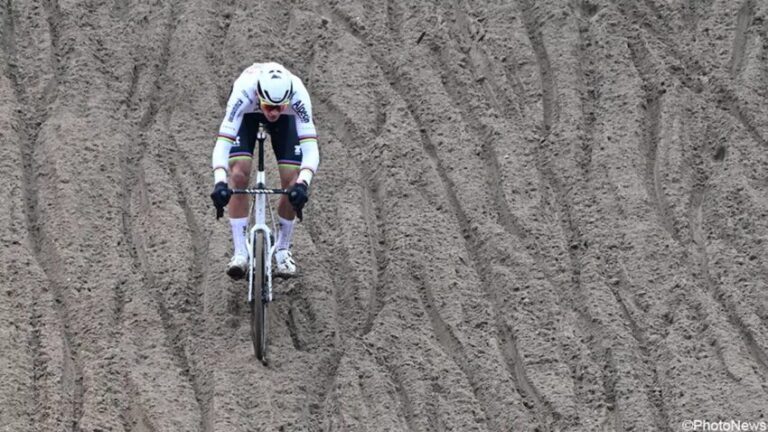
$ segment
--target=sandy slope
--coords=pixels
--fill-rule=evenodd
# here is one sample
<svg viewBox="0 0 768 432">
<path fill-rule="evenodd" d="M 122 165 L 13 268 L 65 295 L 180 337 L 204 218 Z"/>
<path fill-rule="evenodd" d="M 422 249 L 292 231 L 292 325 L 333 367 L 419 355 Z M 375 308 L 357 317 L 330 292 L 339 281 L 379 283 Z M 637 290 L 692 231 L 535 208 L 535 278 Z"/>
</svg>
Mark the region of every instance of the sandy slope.
<svg viewBox="0 0 768 432">
<path fill-rule="evenodd" d="M 768 421 L 768 176 L 768 107 L 768 4 L 760 0 L 642 1 L 469 0 L 364 2 L 360 0 L 268 2 L 195 0 L 111 1 L 7 0 L 0 5 L 0 178 L 6 192 L 0 203 L 0 407 L 0 431 L 347 431 L 678 430 L 685 419 Z M 302 76 L 312 95 L 323 159 L 306 218 L 294 240 L 303 277 L 280 282 L 271 320 L 271 365 L 265 368 L 253 357 L 243 283 L 231 283 L 222 272 L 230 247 L 227 221 L 216 221 L 210 203 L 210 152 L 232 79 L 249 63 L 271 57 Z"/>
</svg>

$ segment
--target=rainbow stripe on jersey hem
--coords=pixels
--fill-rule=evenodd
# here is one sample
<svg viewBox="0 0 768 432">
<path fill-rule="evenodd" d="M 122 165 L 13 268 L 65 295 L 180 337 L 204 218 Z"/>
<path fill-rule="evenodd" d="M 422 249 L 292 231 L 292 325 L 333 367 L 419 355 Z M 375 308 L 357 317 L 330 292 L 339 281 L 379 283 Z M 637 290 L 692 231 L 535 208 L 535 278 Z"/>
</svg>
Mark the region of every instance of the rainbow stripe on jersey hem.
<svg viewBox="0 0 768 432">
<path fill-rule="evenodd" d="M 299 137 L 299 143 L 301 144 L 310 142 L 315 141 L 316 143 L 317 139 L 317 136 L 311 135 L 309 136 L 303 136 Z"/>
<path fill-rule="evenodd" d="M 236 141 L 236 137 L 232 137 L 227 135 L 219 134 L 217 136 L 217 141 L 221 140 L 222 141 L 226 142 L 233 143 Z"/>
<path fill-rule="evenodd" d="M 278 167 L 283 168 L 290 168 L 297 169 L 300 167 L 301 163 L 296 161 L 290 160 L 278 160 Z"/>
<path fill-rule="evenodd" d="M 229 159 L 230 162 L 235 162 L 241 160 L 253 160 L 253 156 L 247 155 L 249 156 L 230 156 Z"/>
</svg>

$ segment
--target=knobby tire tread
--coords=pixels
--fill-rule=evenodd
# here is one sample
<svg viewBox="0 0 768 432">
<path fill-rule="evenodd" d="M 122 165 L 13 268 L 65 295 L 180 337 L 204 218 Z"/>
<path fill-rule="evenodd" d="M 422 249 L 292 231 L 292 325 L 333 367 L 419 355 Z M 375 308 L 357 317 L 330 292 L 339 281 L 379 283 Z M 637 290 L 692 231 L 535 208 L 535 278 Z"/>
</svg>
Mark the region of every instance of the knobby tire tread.
<svg viewBox="0 0 768 432">
<path fill-rule="evenodd" d="M 250 304 L 251 314 L 251 336 L 256 357 L 265 364 L 267 363 L 267 304 L 264 300 L 263 295 L 264 286 L 266 282 L 265 271 L 264 233 L 257 233 L 256 238 L 253 244 L 253 258 L 252 267 L 253 277 L 248 279 L 253 285 L 253 298 Z"/>
</svg>

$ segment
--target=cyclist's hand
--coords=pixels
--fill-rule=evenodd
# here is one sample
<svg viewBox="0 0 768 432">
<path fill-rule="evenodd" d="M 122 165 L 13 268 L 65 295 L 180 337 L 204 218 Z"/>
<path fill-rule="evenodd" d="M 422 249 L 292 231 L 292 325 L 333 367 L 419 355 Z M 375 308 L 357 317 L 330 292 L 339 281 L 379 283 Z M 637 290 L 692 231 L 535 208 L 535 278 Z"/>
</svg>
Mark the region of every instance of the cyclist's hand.
<svg viewBox="0 0 768 432">
<path fill-rule="evenodd" d="M 288 198 L 290 203 L 301 219 L 301 213 L 304 206 L 308 200 L 308 188 L 306 184 L 302 182 L 298 182 L 291 186 L 288 190 Z"/>
<path fill-rule="evenodd" d="M 211 194 L 211 198 L 217 211 L 217 219 L 223 216 L 223 212 L 224 208 L 228 203 L 230 199 L 231 195 L 231 191 L 228 187 L 227 183 L 223 182 L 219 182 L 215 184 L 213 192 Z"/>
</svg>

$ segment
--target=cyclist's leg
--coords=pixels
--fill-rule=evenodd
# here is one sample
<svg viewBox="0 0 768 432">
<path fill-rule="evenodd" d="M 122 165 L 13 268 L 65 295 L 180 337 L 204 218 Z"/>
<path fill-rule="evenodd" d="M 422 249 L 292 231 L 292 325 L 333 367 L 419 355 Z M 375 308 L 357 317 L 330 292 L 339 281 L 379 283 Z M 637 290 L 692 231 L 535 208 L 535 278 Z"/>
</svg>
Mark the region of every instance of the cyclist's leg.
<svg viewBox="0 0 768 432">
<path fill-rule="evenodd" d="M 230 151 L 230 188 L 244 188 L 248 186 L 252 163 L 252 158 L 257 130 L 257 122 L 254 114 L 245 114 L 236 141 Z M 247 256 L 245 237 L 245 231 L 248 219 L 248 196 L 238 194 L 231 197 L 228 207 L 228 213 L 232 230 L 234 250 L 233 256 Z"/>
<path fill-rule="evenodd" d="M 252 161 L 250 157 L 242 156 L 230 157 L 230 187 L 240 189 L 248 187 Z M 248 195 L 236 194 L 231 197 L 228 207 L 228 213 L 230 218 L 243 218 L 248 216 Z"/>
<path fill-rule="evenodd" d="M 297 180 L 302 158 L 301 150 L 296 128 L 294 116 L 282 115 L 278 121 L 270 125 L 270 134 L 274 153 L 278 164 L 278 168 L 281 181 L 281 187 L 285 189 L 293 185 Z M 296 215 L 287 197 L 284 194 L 280 199 L 278 207 L 278 214 L 281 218 L 292 221 Z"/>
<path fill-rule="evenodd" d="M 276 122 L 271 125 L 270 132 L 273 149 L 278 165 L 282 188 L 288 188 L 296 182 L 302 157 L 295 122 L 295 117 L 284 115 Z M 286 275 L 295 274 L 296 268 L 290 250 L 295 218 L 295 212 L 284 194 L 280 199 L 278 210 L 279 229 L 276 244 L 276 250 L 277 274 Z"/>
<path fill-rule="evenodd" d="M 295 183 L 298 178 L 299 169 L 299 165 L 294 166 L 279 166 L 279 173 L 281 181 L 281 186 L 283 189 L 287 189 Z M 278 207 L 278 215 L 283 218 L 293 220 L 297 216 L 286 195 L 282 195 L 280 199 Z"/>
</svg>

